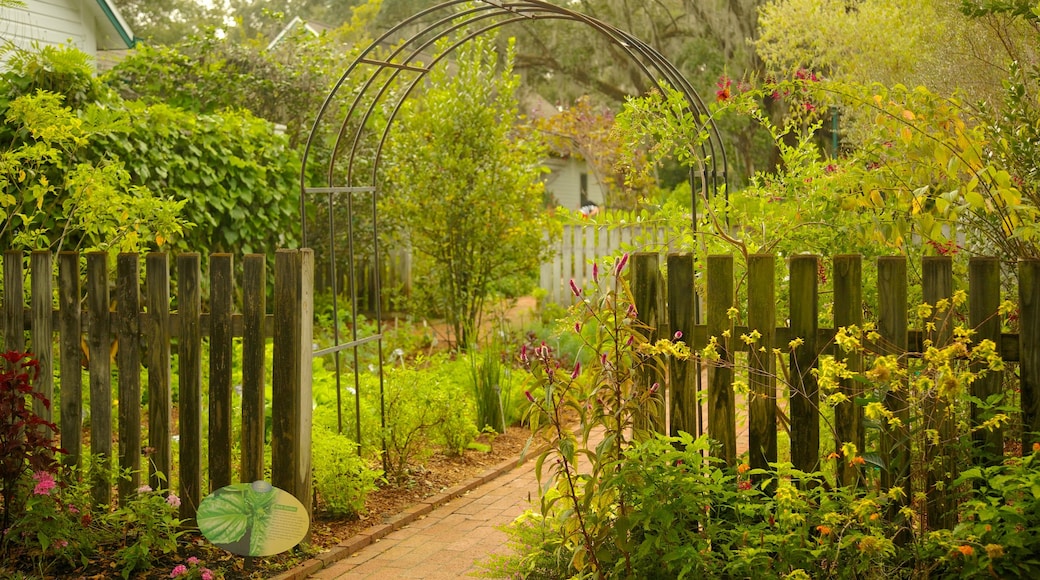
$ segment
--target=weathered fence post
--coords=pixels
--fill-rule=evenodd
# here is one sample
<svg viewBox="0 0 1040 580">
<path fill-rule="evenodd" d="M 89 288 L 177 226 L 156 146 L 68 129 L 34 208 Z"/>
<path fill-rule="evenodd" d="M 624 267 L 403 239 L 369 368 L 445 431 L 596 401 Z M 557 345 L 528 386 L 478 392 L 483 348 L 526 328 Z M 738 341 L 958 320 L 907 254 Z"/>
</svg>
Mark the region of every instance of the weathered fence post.
<svg viewBox="0 0 1040 580">
<path fill-rule="evenodd" d="M 36 382 L 36 390 L 53 403 L 54 394 L 53 383 L 54 372 L 53 347 L 53 296 L 52 273 L 52 253 L 48 250 L 31 252 L 31 337 L 32 351 L 39 363 L 39 375 Z M 34 400 L 35 413 L 49 422 L 53 419 L 52 407 L 44 407 L 41 401 Z"/>
<path fill-rule="evenodd" d="M 861 257 L 857 255 L 841 255 L 833 257 L 833 284 L 834 304 L 833 308 L 835 329 L 852 326 L 861 327 L 863 322 L 862 297 L 862 264 Z M 852 379 L 842 379 L 840 385 L 841 392 L 848 398 L 835 406 L 836 451 L 840 452 L 843 443 L 855 443 L 858 453 L 865 452 L 865 440 L 862 407 L 855 402 L 861 391 L 857 382 Z M 860 470 L 845 457 L 840 457 L 837 473 L 841 485 L 851 485 L 860 477 Z M 863 358 L 860 352 L 842 352 L 839 346 L 835 355 L 837 360 L 843 360 L 848 370 L 858 373 L 863 370 Z"/>
<path fill-rule="evenodd" d="M 179 360 L 178 371 L 179 381 L 180 463 L 179 468 L 181 496 L 180 518 L 193 521 L 201 498 L 201 440 L 202 436 L 201 407 L 201 281 L 200 257 L 198 253 L 186 253 L 177 256 L 178 280 Z"/>
<path fill-rule="evenodd" d="M 661 307 L 661 279 L 657 253 L 640 252 L 632 255 L 632 281 L 633 299 L 641 332 L 648 343 L 653 344 L 659 339 L 658 329 L 665 326 L 664 313 Z M 665 423 L 664 392 L 660 390 L 648 399 L 645 414 L 637 415 L 634 427 L 636 431 L 664 432 Z M 647 390 L 659 379 L 656 366 L 651 360 L 644 360 L 639 372 L 639 386 L 640 392 Z"/>
<path fill-rule="evenodd" d="M 142 437 L 140 368 L 141 356 L 139 262 L 138 254 L 118 254 L 117 260 L 115 336 L 118 342 L 117 358 L 119 401 L 118 410 L 119 444 L 119 467 L 130 472 L 130 479 L 120 479 L 118 486 L 120 502 L 125 502 L 140 485 L 140 462 Z"/>
<path fill-rule="evenodd" d="M 818 271 L 819 257 L 812 255 L 797 255 L 790 258 L 790 331 L 793 339 L 801 339 L 802 344 L 793 349 L 790 355 L 790 441 L 792 462 L 795 468 L 807 472 L 813 472 L 819 469 L 820 440 L 819 429 L 819 402 L 818 381 L 813 371 L 818 363 L 817 333 L 818 329 Z"/>
<path fill-rule="evenodd" d="M 232 444 L 232 386 L 233 342 L 232 322 L 234 289 L 233 278 L 233 255 L 221 253 L 210 255 L 210 341 L 208 466 L 209 476 L 209 488 L 211 492 L 231 484 L 232 480 L 231 454 Z"/>
<path fill-rule="evenodd" d="M 778 461 L 777 428 L 777 396 L 775 366 L 775 356 L 773 351 L 776 329 L 775 270 L 775 257 L 771 255 L 750 255 L 748 259 L 748 333 L 756 332 L 761 336 L 749 346 L 749 464 L 753 469 L 769 469 L 769 464 Z"/>
<path fill-rule="evenodd" d="M 96 503 L 107 505 L 111 499 L 111 484 L 109 480 L 112 446 L 111 336 L 110 327 L 110 299 L 108 281 L 107 252 L 92 252 L 87 255 L 87 333 L 89 382 L 90 386 L 91 453 L 100 457 L 99 463 L 93 466 L 94 475 L 93 497 Z"/>
<path fill-rule="evenodd" d="M 61 423 L 60 428 L 62 445 L 66 452 L 65 461 L 66 465 L 78 465 L 82 454 L 82 384 L 80 368 L 81 353 L 81 291 L 79 261 L 79 255 L 75 252 L 61 252 L 58 257 L 59 267 L 59 282 L 58 295 L 59 303 L 60 367 L 62 374 L 60 410 Z"/>
<path fill-rule="evenodd" d="M 294 495 L 310 513 L 312 508 L 310 446 L 312 415 L 311 407 L 312 395 L 311 377 L 313 306 L 313 252 L 308 249 L 295 250 L 278 250 L 275 258 L 274 339 L 274 360 L 272 378 L 272 484 Z"/>
<path fill-rule="evenodd" d="M 971 257 L 969 261 L 969 317 L 971 326 L 975 332 L 973 337 L 974 345 L 988 339 L 999 346 L 1001 341 L 1001 319 L 999 315 L 1000 299 L 1000 261 L 995 258 Z M 1003 451 L 1003 430 L 999 428 L 991 429 L 981 429 L 972 433 L 975 451 L 973 459 L 977 465 L 994 465 L 1000 462 Z M 972 395 L 985 402 L 992 396 L 1000 393 L 1003 376 L 1003 372 L 990 372 L 976 379 L 971 386 Z M 984 412 L 977 404 L 971 403 L 972 426 L 976 427 L 992 416 L 993 412 Z M 978 373 L 980 364 L 973 370 Z"/>
<path fill-rule="evenodd" d="M 955 436 L 953 410 L 951 402 L 934 388 L 933 392 L 925 394 L 924 410 L 925 414 L 924 429 L 934 429 L 938 434 L 938 445 L 925 445 L 927 509 L 928 526 L 932 529 L 952 528 L 956 519 L 955 505 L 950 484 L 956 476 L 951 447 Z M 930 336 L 923 332 L 923 339 L 931 339 L 935 347 L 944 348 L 953 336 L 954 309 L 952 302 L 943 313 L 934 307 L 942 300 L 949 300 L 953 294 L 952 259 L 948 256 L 925 256 L 922 265 L 922 293 L 924 302 L 933 307 L 932 316 L 926 322 L 934 322 L 935 332 Z"/>
<path fill-rule="evenodd" d="M 1019 261 L 1019 300 L 1020 304 L 1019 321 L 1020 382 L 1023 428 L 1022 453 L 1030 453 L 1035 443 L 1040 442 L 1040 346 L 1040 279 L 1040 260 L 1030 259 Z"/>
<path fill-rule="evenodd" d="M 9 351 L 25 351 L 25 339 L 23 267 L 23 253 L 18 250 L 6 250 L 3 257 L 4 301 L 4 350 Z"/>
<path fill-rule="evenodd" d="M 149 453 L 149 484 L 154 489 L 167 488 L 172 474 L 172 449 L 171 434 L 172 412 L 170 321 L 170 274 L 168 253 L 151 253 L 146 256 L 146 299 L 148 327 L 145 335 L 147 362 L 149 435 L 148 439 Z"/>
<path fill-rule="evenodd" d="M 708 435 L 722 445 L 722 457 L 728 465 L 735 465 L 736 459 L 735 399 L 732 385 L 734 356 L 730 346 L 730 339 L 723 335 L 732 333 L 733 322 L 729 315 L 729 310 L 734 307 L 733 257 L 729 255 L 715 255 L 707 257 L 707 339 L 716 338 L 719 360 L 708 368 Z"/>
<path fill-rule="evenodd" d="M 908 333 L 907 262 L 905 256 L 878 257 L 878 276 L 879 308 L 878 331 L 882 342 L 874 347 L 881 355 L 894 355 L 900 357 L 900 364 L 906 364 L 905 356 L 908 346 Z M 881 452 L 887 465 L 881 474 L 882 488 L 886 490 L 896 487 L 903 488 L 903 494 L 894 501 L 889 513 L 890 518 L 897 518 L 901 507 L 909 504 L 911 500 L 910 459 L 909 400 L 906 395 L 908 384 L 898 391 L 890 390 L 885 394 L 884 405 L 900 422 L 899 426 L 882 425 Z M 895 540 L 901 545 L 910 539 L 908 532 L 901 532 Z"/>
<path fill-rule="evenodd" d="M 694 315 L 694 257 L 691 253 L 667 255 L 667 299 L 669 335 L 674 341 L 692 345 L 695 322 Z M 680 431 L 697 435 L 696 413 L 698 405 L 696 387 L 696 378 L 697 366 L 694 358 L 684 361 L 673 357 L 669 362 L 670 429 L 669 434 L 676 437 Z M 681 338 L 674 338 L 680 332 Z"/>
<path fill-rule="evenodd" d="M 264 255 L 250 254 L 243 259 L 243 312 L 244 326 L 242 372 L 242 455 L 240 481 L 249 482 L 263 479 L 264 467 L 264 422 L 265 370 L 266 260 Z"/>
</svg>

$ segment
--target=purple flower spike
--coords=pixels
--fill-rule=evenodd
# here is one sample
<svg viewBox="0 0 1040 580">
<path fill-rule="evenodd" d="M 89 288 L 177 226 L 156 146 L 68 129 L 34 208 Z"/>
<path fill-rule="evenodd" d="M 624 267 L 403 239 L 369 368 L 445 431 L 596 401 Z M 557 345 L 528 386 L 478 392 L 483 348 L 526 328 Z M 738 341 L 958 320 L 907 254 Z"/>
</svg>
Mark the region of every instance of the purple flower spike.
<svg viewBox="0 0 1040 580">
<path fill-rule="evenodd" d="M 579 361 L 575 365 L 574 369 L 571 376 L 572 379 L 576 379 L 580 374 L 581 365 Z"/>
<path fill-rule="evenodd" d="M 598 281 L 598 263 L 594 263 L 593 266 L 592 273 L 594 281 Z"/>
<path fill-rule="evenodd" d="M 574 279 L 571 279 L 569 283 L 570 283 L 570 287 L 572 291 L 572 292 L 576 297 L 581 295 L 581 290 L 578 288 Z"/>
<path fill-rule="evenodd" d="M 625 253 L 620 260 L 615 268 L 614 274 L 615 276 L 619 275 L 623 270 L 627 264 L 629 258 L 629 254 Z"/>
<path fill-rule="evenodd" d="M 525 391 L 525 393 L 524 393 L 527 399 L 532 403 L 534 403 L 534 398 L 530 391 Z"/>
</svg>

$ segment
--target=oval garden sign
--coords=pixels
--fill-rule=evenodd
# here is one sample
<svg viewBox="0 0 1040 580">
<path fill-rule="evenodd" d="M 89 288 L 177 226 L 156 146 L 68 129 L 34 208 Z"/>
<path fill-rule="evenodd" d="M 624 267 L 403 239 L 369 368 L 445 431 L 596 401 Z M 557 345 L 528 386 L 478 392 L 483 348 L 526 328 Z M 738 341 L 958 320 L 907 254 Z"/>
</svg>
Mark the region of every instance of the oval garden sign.
<svg viewBox="0 0 1040 580">
<path fill-rule="evenodd" d="M 309 518 L 306 510 L 300 501 L 289 493 L 273 486 L 263 480 L 250 483 L 239 483 L 220 488 L 202 500 L 196 515 L 197 523 L 201 532 L 209 541 L 233 554 L 252 557 L 273 555 L 289 550 L 303 540 L 309 528 Z"/>
</svg>

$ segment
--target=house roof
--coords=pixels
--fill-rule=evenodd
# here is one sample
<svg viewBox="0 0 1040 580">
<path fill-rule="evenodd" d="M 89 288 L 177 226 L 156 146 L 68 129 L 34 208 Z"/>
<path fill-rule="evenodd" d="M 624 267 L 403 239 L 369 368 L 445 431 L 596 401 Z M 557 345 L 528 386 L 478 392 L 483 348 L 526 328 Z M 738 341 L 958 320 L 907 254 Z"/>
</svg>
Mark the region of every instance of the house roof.
<svg viewBox="0 0 1040 580">
<path fill-rule="evenodd" d="M 135 45 L 136 39 L 130 28 L 114 4 L 108 0 L 87 0 L 87 3 L 97 18 L 99 24 L 97 48 L 101 50 L 131 48 Z"/>
<path fill-rule="evenodd" d="M 286 24 L 278 34 L 267 46 L 267 50 L 273 49 L 284 37 L 292 32 L 296 27 L 301 26 L 308 32 L 316 37 L 321 35 L 324 32 L 331 29 L 332 27 L 313 21 L 306 21 L 298 16 L 296 16 Z"/>
</svg>

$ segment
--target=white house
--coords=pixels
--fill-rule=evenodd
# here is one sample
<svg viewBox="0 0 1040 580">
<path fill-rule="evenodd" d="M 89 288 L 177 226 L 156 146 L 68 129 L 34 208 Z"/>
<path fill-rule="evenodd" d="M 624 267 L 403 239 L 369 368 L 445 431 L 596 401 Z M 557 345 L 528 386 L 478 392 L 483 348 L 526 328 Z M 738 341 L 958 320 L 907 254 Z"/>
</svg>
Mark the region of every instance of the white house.
<svg viewBox="0 0 1040 580">
<path fill-rule="evenodd" d="M 604 191 L 595 173 L 586 161 L 578 157 L 553 155 L 542 163 L 551 171 L 544 179 L 545 188 L 551 199 L 553 204 L 574 211 L 590 205 L 602 207 L 604 203 Z M 559 109 L 543 97 L 535 92 L 527 91 L 520 96 L 521 108 L 528 117 L 536 119 L 547 119 L 558 113 Z"/>
<path fill-rule="evenodd" d="M 135 42 L 134 35 L 114 4 L 108 0 L 22 0 L 22 6 L 0 6 L 0 35 L 5 45 L 9 43 L 19 48 L 30 49 L 35 47 L 66 45 L 75 47 L 97 60 L 100 51 L 132 48 Z"/>
<path fill-rule="evenodd" d="M 544 179 L 546 192 L 550 194 L 556 205 L 573 211 L 589 205 L 604 206 L 603 192 L 595 173 L 591 171 L 585 160 L 573 157 L 550 157 L 544 161 L 544 165 L 549 168 L 550 172 Z"/>
</svg>

